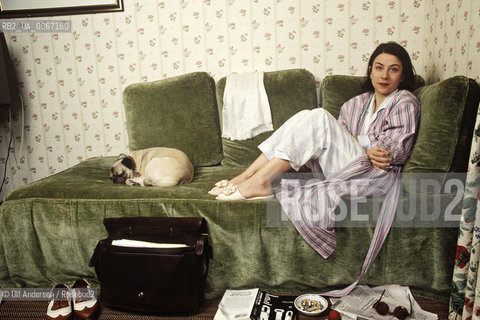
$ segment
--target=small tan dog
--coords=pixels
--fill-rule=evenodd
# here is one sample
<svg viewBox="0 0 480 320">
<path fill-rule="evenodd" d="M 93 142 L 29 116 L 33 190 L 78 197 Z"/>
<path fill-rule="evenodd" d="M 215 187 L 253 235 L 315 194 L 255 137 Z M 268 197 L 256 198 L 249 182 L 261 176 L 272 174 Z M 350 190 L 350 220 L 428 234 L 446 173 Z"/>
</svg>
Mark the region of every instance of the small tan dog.
<svg viewBox="0 0 480 320">
<path fill-rule="evenodd" d="M 132 152 L 130 155 L 122 154 L 115 160 L 111 167 L 110 174 L 110 179 L 117 184 L 125 184 L 129 186 L 153 186 L 166 187 L 178 185 L 191 182 L 193 180 L 194 168 L 191 162 L 188 158 L 185 153 L 177 149 L 161 147 L 156 147 Z"/>
</svg>

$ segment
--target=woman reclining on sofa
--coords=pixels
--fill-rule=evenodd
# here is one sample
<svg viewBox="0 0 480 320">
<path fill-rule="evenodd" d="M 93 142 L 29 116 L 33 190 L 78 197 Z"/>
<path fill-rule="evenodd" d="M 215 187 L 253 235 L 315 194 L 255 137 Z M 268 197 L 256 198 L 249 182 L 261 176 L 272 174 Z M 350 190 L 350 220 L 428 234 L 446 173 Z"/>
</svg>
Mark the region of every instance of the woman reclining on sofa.
<svg viewBox="0 0 480 320">
<path fill-rule="evenodd" d="M 218 200 L 234 200 L 257 199 L 271 197 L 273 192 L 272 181 L 280 174 L 292 169 L 298 171 L 302 166 L 306 166 L 319 178 L 323 175 L 326 179 L 297 189 L 293 197 L 284 193 L 287 188 L 283 185 L 276 193 L 282 207 L 299 232 L 314 249 L 326 259 L 335 249 L 334 220 L 333 213 L 341 196 L 347 196 L 351 198 L 378 197 L 387 195 L 381 212 L 391 220 L 395 212 L 398 195 L 398 176 L 402 166 L 406 162 L 413 144 L 420 116 L 420 103 L 412 92 L 415 80 L 415 74 L 409 55 L 403 47 L 393 41 L 379 45 L 371 56 L 368 64 L 367 79 L 363 87 L 369 91 L 347 101 L 342 107 L 338 121 L 329 113 L 323 109 L 304 110 L 296 114 L 286 122 L 269 138 L 259 145 L 262 154 L 242 173 L 229 181 L 225 180 L 219 182 L 209 193 L 217 195 Z"/>
</svg>

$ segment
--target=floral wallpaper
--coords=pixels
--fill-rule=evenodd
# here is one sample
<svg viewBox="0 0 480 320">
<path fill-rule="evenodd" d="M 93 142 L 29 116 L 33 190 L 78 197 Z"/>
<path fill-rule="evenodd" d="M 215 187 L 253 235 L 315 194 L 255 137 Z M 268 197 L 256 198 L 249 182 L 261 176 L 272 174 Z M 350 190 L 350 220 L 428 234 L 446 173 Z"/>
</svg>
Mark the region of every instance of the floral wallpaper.
<svg viewBox="0 0 480 320">
<path fill-rule="evenodd" d="M 11 122 L 7 110 L 0 111 L 0 164 L 6 167 L 6 176 L 0 197 L 16 187 L 61 171 L 93 156 L 116 155 L 129 149 L 122 98 L 122 90 L 131 83 L 156 80 L 196 71 L 207 71 L 217 80 L 229 73 L 257 70 L 269 71 L 303 67 L 312 72 L 320 85 L 322 78 L 329 74 L 363 75 L 369 55 L 378 43 L 391 40 L 401 43 L 411 55 L 417 72 L 431 83 L 456 75 L 466 75 L 479 81 L 480 67 L 472 61 L 480 61 L 480 0 L 362 0 L 177 0 L 124 0 L 125 12 L 45 18 L 49 20 L 71 20 L 72 30 L 67 33 L 6 33 L 7 42 L 17 73 L 23 106 L 11 110 Z"/>
</svg>

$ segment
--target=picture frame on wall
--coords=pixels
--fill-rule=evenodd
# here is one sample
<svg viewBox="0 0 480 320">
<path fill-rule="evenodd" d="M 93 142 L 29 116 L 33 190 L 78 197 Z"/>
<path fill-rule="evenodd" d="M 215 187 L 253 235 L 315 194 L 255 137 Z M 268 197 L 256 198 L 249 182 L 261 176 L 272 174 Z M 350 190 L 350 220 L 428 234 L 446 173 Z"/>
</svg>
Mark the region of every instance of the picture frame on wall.
<svg viewBox="0 0 480 320">
<path fill-rule="evenodd" d="M 5 18 L 20 18 L 54 16 L 62 15 L 85 14 L 110 12 L 123 11 L 123 0 L 84 0 L 80 1 L 76 0 L 0 0 L 0 19 Z"/>
</svg>

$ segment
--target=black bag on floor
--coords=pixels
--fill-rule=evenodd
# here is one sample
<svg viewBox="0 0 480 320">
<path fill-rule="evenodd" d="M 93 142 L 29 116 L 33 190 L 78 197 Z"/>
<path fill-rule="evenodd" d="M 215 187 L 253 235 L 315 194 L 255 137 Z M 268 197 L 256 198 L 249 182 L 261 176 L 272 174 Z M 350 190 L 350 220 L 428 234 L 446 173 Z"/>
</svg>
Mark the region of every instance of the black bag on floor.
<svg viewBox="0 0 480 320">
<path fill-rule="evenodd" d="M 204 283 L 208 269 L 208 263 L 212 255 L 206 222 L 203 218 L 135 217 L 131 218 L 104 218 L 104 224 L 110 236 L 106 239 L 100 240 L 90 261 L 89 265 L 95 267 L 97 276 L 101 284 L 100 295 L 100 302 L 104 306 L 142 312 L 183 315 L 195 313 L 204 302 Z M 133 245 L 141 245 L 141 247 L 132 247 L 132 242 L 127 246 L 123 243 L 116 243 L 122 239 L 142 241 L 142 243 L 134 241 Z M 161 248 L 157 244 L 163 244 Z"/>
</svg>

